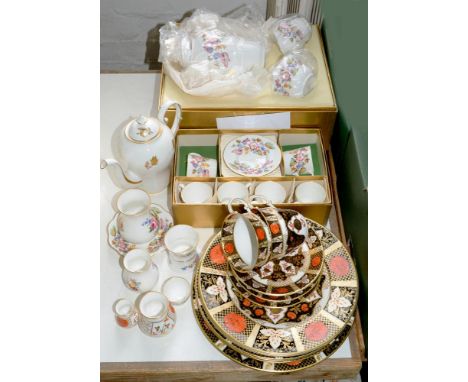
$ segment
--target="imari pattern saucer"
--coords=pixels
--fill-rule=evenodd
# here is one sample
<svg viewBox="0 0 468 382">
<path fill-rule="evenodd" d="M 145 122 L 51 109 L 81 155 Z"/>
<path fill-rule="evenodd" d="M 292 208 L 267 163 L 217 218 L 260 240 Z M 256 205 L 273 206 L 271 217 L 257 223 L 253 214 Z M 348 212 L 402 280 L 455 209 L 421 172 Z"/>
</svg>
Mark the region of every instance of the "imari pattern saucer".
<svg viewBox="0 0 468 382">
<path fill-rule="evenodd" d="M 358 288 L 357 274 L 352 260 L 340 241 L 327 229 L 307 219 L 308 226 L 316 231 L 320 230 L 324 233 L 321 240 L 325 266 L 324 273 L 329 276 L 329 288 L 327 293 L 322 293 L 315 306 L 309 306 L 311 313 L 299 322 L 288 325 L 275 324 L 270 320 L 269 325 L 243 311 L 241 306 L 235 302 L 228 291 L 227 280 L 228 269 L 226 261 L 219 247 L 219 234 L 214 237 L 202 255 L 197 271 L 195 284 L 201 307 L 212 328 L 217 330 L 229 343 L 231 347 L 235 347 L 255 357 L 270 357 L 276 360 L 293 359 L 302 359 L 325 349 L 344 332 L 352 321 L 357 302 Z"/>
<path fill-rule="evenodd" d="M 108 234 L 108 242 L 111 248 L 115 250 L 119 255 L 123 256 L 132 249 L 147 249 L 151 256 L 159 250 L 159 249 L 163 247 L 163 238 L 164 234 L 169 228 L 173 226 L 173 219 L 170 213 L 165 210 L 159 205 L 155 204 L 151 204 L 150 214 L 155 218 L 153 227 L 156 231 L 155 237 L 149 242 L 141 244 L 130 243 L 124 240 L 120 235 L 118 223 L 118 214 L 117 212 L 109 223 L 107 228 Z"/>
</svg>

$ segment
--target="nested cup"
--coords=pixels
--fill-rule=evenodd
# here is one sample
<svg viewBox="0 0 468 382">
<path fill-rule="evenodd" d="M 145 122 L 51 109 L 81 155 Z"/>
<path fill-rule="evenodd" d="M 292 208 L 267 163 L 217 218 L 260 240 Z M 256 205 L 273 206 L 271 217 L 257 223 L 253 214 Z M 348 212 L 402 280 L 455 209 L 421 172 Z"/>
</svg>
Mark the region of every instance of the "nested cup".
<svg viewBox="0 0 468 382">
<path fill-rule="evenodd" d="M 266 223 L 258 216 L 251 211 L 247 202 L 242 199 L 234 198 L 228 204 L 229 215 L 225 219 L 221 231 L 221 245 L 224 253 L 228 260 L 237 271 L 242 272 L 248 272 L 256 266 L 263 265 L 269 260 L 271 253 L 271 233 Z M 231 204 L 236 201 L 243 205 L 245 213 L 234 211 Z"/>
</svg>

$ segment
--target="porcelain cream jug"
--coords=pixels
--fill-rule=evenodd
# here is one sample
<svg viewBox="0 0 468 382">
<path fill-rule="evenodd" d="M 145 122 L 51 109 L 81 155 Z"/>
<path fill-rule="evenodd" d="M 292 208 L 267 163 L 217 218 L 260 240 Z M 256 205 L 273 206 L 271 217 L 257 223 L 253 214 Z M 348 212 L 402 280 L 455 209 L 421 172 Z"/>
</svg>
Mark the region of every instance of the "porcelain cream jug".
<svg viewBox="0 0 468 382">
<path fill-rule="evenodd" d="M 150 193 L 157 193 L 168 187 L 174 153 L 174 138 L 177 132 L 181 115 L 181 106 L 177 103 L 170 101 L 161 106 L 157 118 L 140 116 L 136 119 L 129 122 L 118 134 L 116 152 L 118 159 L 105 159 L 101 161 L 101 169 L 109 168 L 112 180 L 121 188 L 140 188 Z M 166 125 L 165 115 L 168 109 L 174 104 L 176 111 L 175 119 L 171 128 Z"/>
</svg>

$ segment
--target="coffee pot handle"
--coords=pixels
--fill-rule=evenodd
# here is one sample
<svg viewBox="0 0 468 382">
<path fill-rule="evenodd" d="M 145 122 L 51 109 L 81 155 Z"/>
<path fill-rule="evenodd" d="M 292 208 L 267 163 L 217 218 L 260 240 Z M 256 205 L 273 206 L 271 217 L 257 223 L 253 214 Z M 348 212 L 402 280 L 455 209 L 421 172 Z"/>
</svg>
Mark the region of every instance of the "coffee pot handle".
<svg viewBox="0 0 468 382">
<path fill-rule="evenodd" d="M 157 117 L 159 121 L 166 125 L 168 120 L 164 117 L 170 107 L 174 105 L 176 110 L 176 112 L 173 124 L 171 128 L 171 133 L 172 131 L 173 136 L 175 136 L 177 132 L 179 127 L 179 123 L 181 119 L 181 105 L 174 101 L 168 101 L 163 104 L 159 110 L 158 115 Z"/>
</svg>

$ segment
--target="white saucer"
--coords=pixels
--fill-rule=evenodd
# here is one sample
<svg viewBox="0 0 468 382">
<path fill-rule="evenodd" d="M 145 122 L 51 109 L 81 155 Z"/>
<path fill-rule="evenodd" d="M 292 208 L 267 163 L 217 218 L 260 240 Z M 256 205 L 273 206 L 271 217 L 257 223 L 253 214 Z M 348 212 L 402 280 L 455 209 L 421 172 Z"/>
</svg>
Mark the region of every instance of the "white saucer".
<svg viewBox="0 0 468 382">
<path fill-rule="evenodd" d="M 136 248 L 143 249 L 147 249 L 150 254 L 151 255 L 155 254 L 160 248 L 164 247 L 163 241 L 163 237 L 169 228 L 173 226 L 173 219 L 169 212 L 168 212 L 158 204 L 151 204 L 151 209 L 150 213 L 156 218 L 159 224 L 155 237 L 149 242 L 138 244 L 131 243 L 124 240 L 120 235 L 117 222 L 117 217 L 119 213 L 116 213 L 109 223 L 107 228 L 108 236 L 108 242 L 111 248 L 115 250 L 119 255 L 123 256 L 129 251 Z"/>
</svg>

